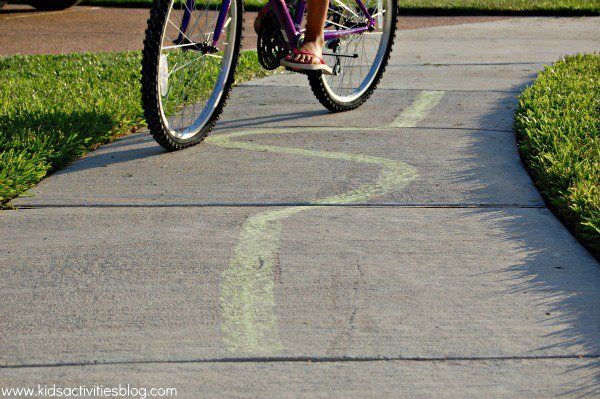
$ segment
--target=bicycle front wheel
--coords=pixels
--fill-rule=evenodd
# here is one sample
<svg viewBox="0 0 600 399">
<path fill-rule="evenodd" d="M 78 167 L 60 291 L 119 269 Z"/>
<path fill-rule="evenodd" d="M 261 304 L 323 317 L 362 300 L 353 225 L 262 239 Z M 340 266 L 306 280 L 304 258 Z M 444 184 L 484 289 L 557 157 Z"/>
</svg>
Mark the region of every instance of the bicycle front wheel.
<svg viewBox="0 0 600 399">
<path fill-rule="evenodd" d="M 354 34 L 337 39 L 326 41 L 324 49 L 324 59 L 333 69 L 334 75 L 314 74 L 308 74 L 310 85 L 317 98 L 325 107 L 334 112 L 346 111 L 356 108 L 365 102 L 376 88 L 384 72 L 391 53 L 395 35 L 397 13 L 396 0 L 364 0 L 363 4 L 375 22 L 373 28 L 360 34 Z M 324 30 L 343 30 L 364 27 L 368 18 L 354 0 L 331 0 Z"/>
<path fill-rule="evenodd" d="M 145 37 L 142 64 L 142 102 L 149 130 L 159 144 L 169 150 L 178 150 L 197 144 L 205 137 L 215 124 L 224 106 L 234 80 L 235 69 L 240 51 L 243 5 L 242 0 L 161 0 L 155 0 L 151 12 Z"/>
</svg>

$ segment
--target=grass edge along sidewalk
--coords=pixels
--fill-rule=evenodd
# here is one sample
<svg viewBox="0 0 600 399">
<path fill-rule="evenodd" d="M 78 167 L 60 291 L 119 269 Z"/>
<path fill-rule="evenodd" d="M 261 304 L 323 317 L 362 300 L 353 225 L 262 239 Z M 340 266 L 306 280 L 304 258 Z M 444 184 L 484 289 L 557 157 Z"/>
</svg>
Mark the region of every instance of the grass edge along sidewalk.
<svg viewBox="0 0 600 399">
<path fill-rule="evenodd" d="M 25 192 L 49 174 L 63 167 L 99 146 L 145 126 L 140 98 L 140 84 L 141 52 L 124 52 L 119 53 L 78 53 L 63 55 L 44 55 L 0 57 L 0 209 L 12 198 Z M 236 83 L 263 76 L 269 73 L 260 67 L 255 51 L 244 51 L 240 58 L 236 74 Z"/>
<path fill-rule="evenodd" d="M 562 16 L 593 16 L 600 15 L 600 3 L 596 0 L 397 0 L 401 15 L 509 15 Z M 84 0 L 81 4 L 85 5 L 123 7 L 149 7 L 153 0 Z M 249 11 L 258 11 L 268 1 L 264 0 L 244 0 L 245 9 Z M 218 0 L 207 0 L 214 2 Z"/>
<path fill-rule="evenodd" d="M 590 251 L 596 258 L 600 259 L 600 53 L 567 57 L 544 69 L 538 76 L 535 82 L 522 93 L 515 116 L 515 128 L 522 158 L 536 186 L 554 213 Z"/>
</svg>

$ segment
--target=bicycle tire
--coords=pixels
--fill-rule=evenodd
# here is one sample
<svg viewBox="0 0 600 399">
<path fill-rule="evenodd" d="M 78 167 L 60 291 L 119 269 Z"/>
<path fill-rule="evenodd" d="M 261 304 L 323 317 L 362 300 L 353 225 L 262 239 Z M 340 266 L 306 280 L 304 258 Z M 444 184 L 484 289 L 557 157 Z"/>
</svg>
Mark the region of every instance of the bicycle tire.
<svg viewBox="0 0 600 399">
<path fill-rule="evenodd" d="M 144 47 L 142 54 L 142 75 L 141 79 L 142 105 L 148 128 L 156 142 L 169 151 L 179 150 L 193 146 L 199 143 L 206 137 L 217 121 L 225 105 L 234 82 L 235 72 L 238 62 L 243 34 L 243 0 L 231 0 L 237 9 L 234 23 L 236 27 L 230 67 L 224 80 L 223 88 L 218 101 L 212 109 L 210 116 L 200 129 L 191 137 L 184 139 L 178 138 L 173 135 L 161 107 L 159 83 L 159 65 L 160 49 L 169 11 L 174 0 L 154 0 L 145 34 Z"/>
<path fill-rule="evenodd" d="M 309 73 L 308 78 L 311 89 L 318 100 L 323 106 L 333 112 L 342 112 L 352 110 L 357 108 L 367 101 L 378 85 L 386 69 L 392 51 L 396 33 L 396 28 L 398 12 L 396 0 L 389 0 L 393 7 L 390 7 L 391 14 L 390 18 L 391 26 L 388 39 L 385 48 L 383 50 L 381 62 L 378 68 L 368 86 L 362 90 L 362 93 L 349 101 L 344 101 L 334 94 L 327 83 L 327 75 L 320 73 Z"/>
</svg>

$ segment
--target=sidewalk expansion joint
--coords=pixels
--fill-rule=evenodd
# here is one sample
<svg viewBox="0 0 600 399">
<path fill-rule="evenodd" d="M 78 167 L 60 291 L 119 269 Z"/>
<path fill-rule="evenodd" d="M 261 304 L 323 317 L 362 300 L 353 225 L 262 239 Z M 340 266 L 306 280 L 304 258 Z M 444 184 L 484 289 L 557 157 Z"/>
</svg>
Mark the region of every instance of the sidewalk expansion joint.
<svg viewBox="0 0 600 399">
<path fill-rule="evenodd" d="M 545 209 L 547 206 L 540 204 L 525 205 L 517 204 L 430 204 L 408 203 L 379 203 L 381 204 L 367 203 L 327 204 L 311 202 L 284 202 L 256 203 L 251 202 L 245 203 L 218 203 L 176 203 L 172 204 L 160 203 L 137 204 L 127 203 L 80 204 L 32 204 L 16 205 L 14 210 L 27 210 L 53 208 L 244 208 L 267 207 L 281 207 L 298 206 L 340 208 L 411 208 L 434 209 L 502 209 L 506 208 L 523 209 Z"/>
<path fill-rule="evenodd" d="M 570 360 L 599 359 L 600 354 L 570 354 L 568 355 L 496 356 L 460 356 L 438 357 L 416 357 L 394 356 L 362 356 L 320 357 L 316 356 L 264 357 L 235 357 L 188 359 L 166 359 L 144 360 L 98 361 L 63 362 L 51 363 L 14 364 L 0 365 L 0 369 L 15 369 L 38 368 L 90 366 L 146 365 L 161 364 L 200 364 L 223 363 L 356 363 L 379 362 L 404 362 L 411 363 L 428 362 L 435 363 L 460 361 L 465 362 L 510 361 Z"/>
<path fill-rule="evenodd" d="M 553 61 L 532 61 L 512 62 L 508 61 L 504 62 L 418 62 L 412 63 L 392 64 L 388 64 L 386 68 L 425 67 L 440 67 L 463 66 L 500 66 L 523 65 L 547 65 Z M 238 85 L 241 86 L 261 86 L 254 83 L 248 82 Z M 293 73 L 285 72 L 280 75 L 293 75 Z"/>
<path fill-rule="evenodd" d="M 495 132 L 513 134 L 513 130 L 486 128 L 460 127 L 418 126 L 403 126 L 399 127 L 390 127 L 378 129 L 381 131 L 389 130 L 390 132 L 394 132 L 400 129 L 421 130 L 438 130 L 442 131 L 451 130 L 465 131 L 484 132 Z M 298 125 L 275 125 L 273 126 L 244 126 L 244 130 L 264 130 L 265 128 L 270 129 L 295 129 L 299 128 Z M 223 133 L 226 133 L 233 129 L 239 128 L 235 126 L 218 126 L 218 124 L 213 132 L 212 136 Z M 344 128 L 351 130 L 359 131 L 363 129 L 370 132 L 372 128 L 368 126 L 347 126 Z M 300 127 L 303 128 L 315 129 L 319 128 L 325 130 L 331 127 L 320 125 L 305 125 Z M 230 122 L 226 122 L 223 124 L 233 124 Z"/>
</svg>

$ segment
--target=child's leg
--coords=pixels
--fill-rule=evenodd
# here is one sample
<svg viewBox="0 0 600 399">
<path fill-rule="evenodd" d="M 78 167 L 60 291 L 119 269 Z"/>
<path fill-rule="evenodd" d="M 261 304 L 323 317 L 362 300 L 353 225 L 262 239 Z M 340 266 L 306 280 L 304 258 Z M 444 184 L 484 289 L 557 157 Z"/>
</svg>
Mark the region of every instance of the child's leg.
<svg viewBox="0 0 600 399">
<path fill-rule="evenodd" d="M 307 51 L 314 54 L 319 57 L 322 57 L 322 51 L 324 43 L 324 26 L 328 10 L 329 0 L 307 0 L 307 14 L 305 35 L 303 44 L 300 46 L 299 50 Z M 305 63 L 311 63 L 315 64 L 320 63 L 318 59 L 305 54 L 298 54 L 292 60 Z"/>
</svg>

